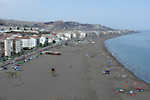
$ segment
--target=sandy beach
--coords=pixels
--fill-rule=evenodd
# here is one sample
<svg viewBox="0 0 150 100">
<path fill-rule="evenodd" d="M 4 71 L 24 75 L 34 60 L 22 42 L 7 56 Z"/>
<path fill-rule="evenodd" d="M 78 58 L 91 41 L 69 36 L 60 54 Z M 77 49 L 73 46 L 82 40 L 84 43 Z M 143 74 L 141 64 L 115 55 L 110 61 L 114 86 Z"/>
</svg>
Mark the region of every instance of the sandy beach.
<svg viewBox="0 0 150 100">
<path fill-rule="evenodd" d="M 104 37 L 97 38 L 90 40 L 85 43 L 79 43 L 78 45 L 73 43 L 58 49 L 54 48 L 50 50 L 59 51 L 63 54 L 59 56 L 53 55 L 42 55 L 37 58 L 35 58 L 31 61 L 25 63 L 21 65 L 22 71 L 21 70 L 16 78 L 10 78 L 4 73 L 7 71 L 0 70 L 0 100 L 149 100 L 150 96 L 150 89 L 149 85 L 144 82 L 136 77 L 129 71 L 122 66 L 110 53 L 108 53 L 106 48 L 104 45 L 104 41 L 109 38 L 116 37 L 114 36 L 102 36 Z M 53 66 L 56 70 L 56 75 L 52 78 L 50 71 Z M 146 90 L 143 92 L 136 91 L 136 87 L 144 87 Z M 121 88 L 125 91 L 123 93 L 115 94 L 117 88 Z M 110 74 L 103 74 L 101 73 L 107 69 L 105 68 L 110 68 Z M 128 92 L 132 90 L 134 91 L 134 95 L 132 97 Z M 127 77 L 122 77 L 124 75 Z"/>
</svg>

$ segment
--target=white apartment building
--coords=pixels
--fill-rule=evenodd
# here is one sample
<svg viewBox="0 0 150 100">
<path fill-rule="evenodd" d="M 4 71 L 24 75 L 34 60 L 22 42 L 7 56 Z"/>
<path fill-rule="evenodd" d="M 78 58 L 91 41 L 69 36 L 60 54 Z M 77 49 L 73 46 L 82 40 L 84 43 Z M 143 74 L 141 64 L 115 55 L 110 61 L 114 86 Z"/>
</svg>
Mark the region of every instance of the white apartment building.
<svg viewBox="0 0 150 100">
<path fill-rule="evenodd" d="M 35 47 L 40 45 L 40 37 L 31 37 L 32 45 L 32 47 Z"/>
<path fill-rule="evenodd" d="M 76 38 L 77 37 L 76 33 L 72 33 L 71 36 L 71 38 Z"/>
<path fill-rule="evenodd" d="M 12 53 L 15 53 L 16 54 L 21 52 L 22 48 L 22 44 L 21 40 L 17 39 L 9 39 L 11 40 L 7 39 L 5 40 L 4 41 L 4 52 L 5 56 L 11 56 Z"/>
<path fill-rule="evenodd" d="M 27 37 L 25 38 L 23 38 L 21 39 L 23 48 L 29 48 L 30 49 L 34 47 L 39 46 L 40 42 L 40 41 L 39 37 L 30 37 L 32 38 Z"/>
<path fill-rule="evenodd" d="M 48 43 L 52 43 L 53 41 L 54 39 L 55 41 L 55 36 L 51 34 L 49 34 L 48 36 L 47 34 L 48 42 Z"/>
<path fill-rule="evenodd" d="M 8 39 L 4 40 L 4 55 L 7 56 L 11 56 L 12 47 L 11 49 L 12 45 L 12 44 L 11 40 L 6 40 Z"/>
<path fill-rule="evenodd" d="M 22 43 L 20 39 L 12 39 L 12 53 L 20 53 L 22 50 Z"/>
<path fill-rule="evenodd" d="M 31 46 L 32 48 L 37 46 L 37 39 L 35 38 L 31 38 L 30 41 L 32 45 Z"/>
<path fill-rule="evenodd" d="M 82 32 L 80 32 L 80 38 L 85 38 L 86 37 L 86 33 Z"/>
<path fill-rule="evenodd" d="M 48 43 L 52 43 L 54 39 L 53 38 L 49 38 L 48 41 Z"/>
<path fill-rule="evenodd" d="M 29 49 L 33 48 L 33 46 L 34 44 L 32 39 L 28 38 L 25 38 L 21 39 L 22 43 L 22 47 L 25 48 L 29 48 Z"/>
<path fill-rule="evenodd" d="M 69 33 L 64 33 L 64 36 L 68 38 L 69 39 L 71 39 L 71 34 Z"/>
<path fill-rule="evenodd" d="M 40 44 L 41 42 L 43 44 L 48 43 L 49 39 L 48 41 L 48 37 L 44 36 L 41 36 L 40 40 Z"/>
</svg>

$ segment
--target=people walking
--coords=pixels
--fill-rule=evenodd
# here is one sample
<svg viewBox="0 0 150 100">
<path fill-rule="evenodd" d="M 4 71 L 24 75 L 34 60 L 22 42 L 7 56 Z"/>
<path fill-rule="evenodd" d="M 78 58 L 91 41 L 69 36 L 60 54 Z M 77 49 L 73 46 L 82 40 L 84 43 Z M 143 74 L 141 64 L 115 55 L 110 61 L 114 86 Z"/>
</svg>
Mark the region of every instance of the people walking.
<svg viewBox="0 0 150 100">
<path fill-rule="evenodd" d="M 55 75 L 55 68 L 52 68 L 51 71 L 51 76 L 54 77 Z"/>
</svg>

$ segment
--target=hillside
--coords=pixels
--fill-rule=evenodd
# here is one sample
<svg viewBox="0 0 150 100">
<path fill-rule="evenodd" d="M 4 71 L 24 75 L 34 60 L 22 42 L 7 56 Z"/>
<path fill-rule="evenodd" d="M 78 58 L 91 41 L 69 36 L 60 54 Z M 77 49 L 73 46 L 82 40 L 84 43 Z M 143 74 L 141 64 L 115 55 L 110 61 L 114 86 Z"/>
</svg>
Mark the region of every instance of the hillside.
<svg viewBox="0 0 150 100">
<path fill-rule="evenodd" d="M 96 24 L 82 24 L 75 22 L 70 21 L 68 22 L 59 21 L 51 22 L 30 22 L 26 21 L 10 20 L 4 20 L 0 19 L 0 25 L 15 26 L 31 27 L 36 27 L 43 28 L 47 30 L 74 30 L 89 31 L 106 31 L 113 30 L 115 29 L 111 29 L 111 28 Z"/>
<path fill-rule="evenodd" d="M 55 22 L 49 22 L 43 23 L 49 26 L 46 28 L 52 30 L 58 30 L 56 29 L 61 30 L 77 30 L 92 31 L 104 31 L 113 30 L 113 29 L 103 26 L 96 24 L 81 24 L 76 22 L 68 21 L 70 22 L 57 21 Z"/>
<path fill-rule="evenodd" d="M 4 21 L 0 19 L 0 25 L 5 25 L 5 21 Z"/>
</svg>

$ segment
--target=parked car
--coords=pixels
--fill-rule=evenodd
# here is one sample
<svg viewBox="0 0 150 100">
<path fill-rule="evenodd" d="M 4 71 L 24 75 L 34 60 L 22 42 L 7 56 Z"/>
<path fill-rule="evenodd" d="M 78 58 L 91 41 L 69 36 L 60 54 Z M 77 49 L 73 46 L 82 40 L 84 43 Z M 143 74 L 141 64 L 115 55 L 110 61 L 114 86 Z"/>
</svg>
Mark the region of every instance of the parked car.
<svg viewBox="0 0 150 100">
<path fill-rule="evenodd" d="M 12 61 L 12 63 L 15 63 L 17 61 Z"/>
<path fill-rule="evenodd" d="M 5 70 L 9 69 L 5 66 L 1 67 Z"/>
<path fill-rule="evenodd" d="M 22 68 L 21 70 L 20 66 L 13 65 L 12 68 L 17 71 L 22 71 Z"/>
<path fill-rule="evenodd" d="M 10 66 L 13 68 L 18 67 L 15 65 Z"/>
<path fill-rule="evenodd" d="M 17 66 L 21 66 L 19 64 L 15 64 Z"/>
<path fill-rule="evenodd" d="M 21 71 L 23 70 L 19 67 L 16 67 L 15 70 L 17 71 Z"/>
<path fill-rule="evenodd" d="M 31 58 L 27 58 L 28 62 L 30 59 Z"/>
<path fill-rule="evenodd" d="M 42 52 L 41 53 L 41 54 L 45 54 L 45 51 L 44 51 Z"/>
<path fill-rule="evenodd" d="M 27 62 L 29 60 L 25 59 L 24 62 Z"/>
<path fill-rule="evenodd" d="M 14 70 L 18 71 L 22 71 L 22 69 L 21 68 L 17 68 Z"/>
<path fill-rule="evenodd" d="M 38 58 L 38 56 L 34 56 L 34 58 Z"/>
<path fill-rule="evenodd" d="M 28 59 L 32 60 L 34 58 L 31 57 Z"/>
</svg>

